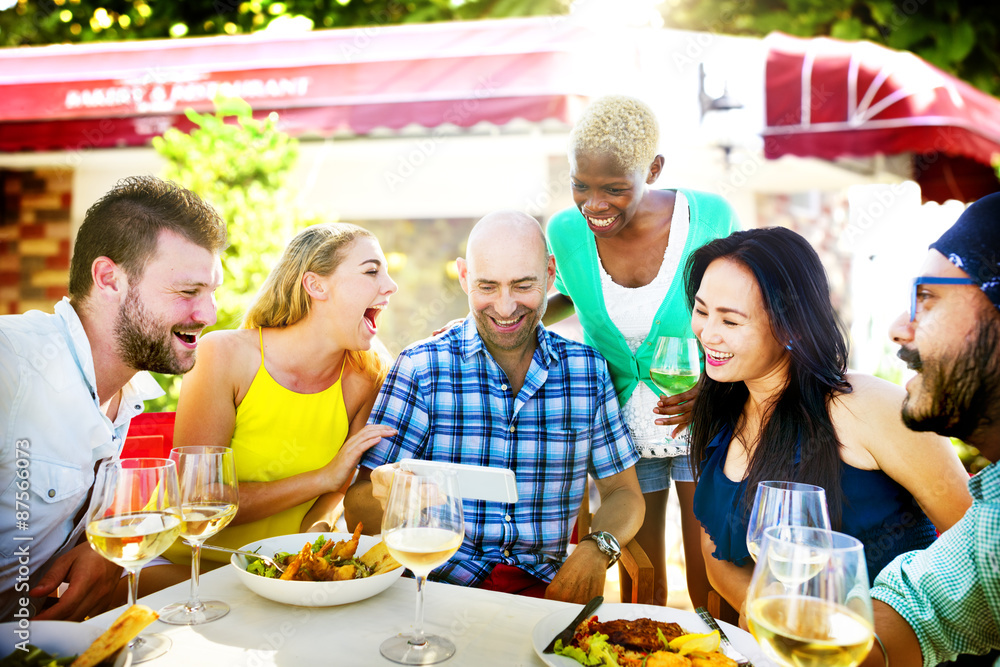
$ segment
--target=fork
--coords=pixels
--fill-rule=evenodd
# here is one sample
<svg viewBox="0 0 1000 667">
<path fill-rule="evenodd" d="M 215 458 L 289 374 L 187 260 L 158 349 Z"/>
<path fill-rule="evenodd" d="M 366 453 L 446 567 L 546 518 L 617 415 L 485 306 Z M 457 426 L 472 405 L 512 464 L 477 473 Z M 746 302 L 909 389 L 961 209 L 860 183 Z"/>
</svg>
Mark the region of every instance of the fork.
<svg viewBox="0 0 1000 667">
<path fill-rule="evenodd" d="M 710 628 L 719 632 L 721 642 L 720 646 L 724 654 L 735 661 L 742 667 L 753 667 L 753 663 L 744 655 L 735 648 L 714 617 L 703 607 L 697 607 L 696 612 Z"/>
<path fill-rule="evenodd" d="M 241 555 L 250 558 L 256 558 L 264 561 L 267 565 L 275 567 L 277 571 L 283 573 L 287 567 L 278 563 L 271 558 L 261 554 L 252 552 L 228 548 L 206 544 L 202 544 L 200 548 Z"/>
</svg>

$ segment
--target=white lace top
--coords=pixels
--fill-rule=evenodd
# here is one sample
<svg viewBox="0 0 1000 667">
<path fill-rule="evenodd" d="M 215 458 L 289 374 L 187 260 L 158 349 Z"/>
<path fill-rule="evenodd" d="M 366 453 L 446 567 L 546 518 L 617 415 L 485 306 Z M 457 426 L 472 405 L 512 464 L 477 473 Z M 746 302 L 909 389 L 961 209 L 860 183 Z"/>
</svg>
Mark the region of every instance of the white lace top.
<svg viewBox="0 0 1000 667">
<path fill-rule="evenodd" d="M 665 298 L 669 288 L 678 272 L 689 229 L 690 215 L 686 199 L 682 193 L 677 191 L 666 250 L 657 276 L 647 285 L 635 288 L 624 287 L 614 282 L 599 260 L 603 297 L 609 317 L 624 337 L 631 351 L 636 352 L 649 335 L 657 309 Z M 658 397 L 644 382 L 639 382 L 632 394 L 622 407 L 622 416 L 630 431 L 637 448 L 644 456 L 648 456 L 653 444 L 660 444 L 674 427 L 655 425 L 654 420 L 659 417 L 652 412 L 658 401 Z"/>
</svg>

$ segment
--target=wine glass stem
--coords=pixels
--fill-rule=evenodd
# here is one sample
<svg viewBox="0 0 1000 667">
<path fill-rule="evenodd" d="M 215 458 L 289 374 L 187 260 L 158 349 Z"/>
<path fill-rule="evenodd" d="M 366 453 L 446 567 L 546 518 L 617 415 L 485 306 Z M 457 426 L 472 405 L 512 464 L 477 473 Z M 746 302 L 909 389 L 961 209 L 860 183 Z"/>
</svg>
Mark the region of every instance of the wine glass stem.
<svg viewBox="0 0 1000 667">
<path fill-rule="evenodd" d="M 139 568 L 128 568 L 127 566 L 126 570 L 128 574 L 128 604 L 129 608 L 135 605 L 138 597 L 138 584 Z M 144 643 L 144 641 L 141 635 L 137 635 L 128 645 L 130 649 L 134 651 Z"/>
<path fill-rule="evenodd" d="M 190 596 L 187 606 L 188 610 L 196 610 L 202 607 L 202 604 L 198 597 L 199 587 L 200 561 L 201 545 L 201 541 L 191 541 L 192 551 L 191 575 Z"/>
<path fill-rule="evenodd" d="M 414 631 L 409 643 L 415 646 L 423 646 L 426 642 L 423 626 L 423 588 L 426 577 L 421 575 L 416 575 L 416 584 L 417 588 L 416 601 L 416 610 L 414 626 Z"/>
</svg>

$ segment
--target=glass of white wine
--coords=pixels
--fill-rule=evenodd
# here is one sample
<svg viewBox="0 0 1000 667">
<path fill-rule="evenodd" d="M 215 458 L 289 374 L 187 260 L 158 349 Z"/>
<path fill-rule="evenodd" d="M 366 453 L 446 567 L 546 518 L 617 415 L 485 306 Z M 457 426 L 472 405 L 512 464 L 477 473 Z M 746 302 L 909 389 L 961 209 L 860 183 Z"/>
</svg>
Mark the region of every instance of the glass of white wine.
<svg viewBox="0 0 1000 667">
<path fill-rule="evenodd" d="M 182 523 L 181 502 L 175 463 L 169 459 L 137 458 L 106 461 L 100 466 L 87 516 L 86 534 L 91 547 L 104 557 L 125 568 L 128 573 L 128 605 L 134 605 L 137 597 L 139 569 L 166 550 L 179 534 Z M 133 663 L 139 663 L 159 657 L 169 649 L 171 642 L 164 634 L 139 635 L 129 646 Z"/>
<path fill-rule="evenodd" d="M 201 601 L 198 595 L 201 545 L 207 539 L 226 527 L 235 516 L 238 508 L 238 485 L 232 448 L 221 446 L 191 446 L 174 448 L 169 457 L 177 466 L 181 498 L 181 507 L 184 521 L 180 534 L 192 548 L 192 570 L 190 596 L 187 602 L 178 602 L 166 606 L 159 611 L 160 621 L 176 625 L 195 625 L 212 621 L 224 616 L 231 610 L 227 603 L 217 600 Z"/>
<path fill-rule="evenodd" d="M 764 529 L 774 526 L 798 525 L 826 529 L 831 528 L 825 490 L 819 486 L 793 482 L 766 481 L 758 483 L 753 506 L 750 514 L 746 539 L 748 551 L 755 562 L 760 551 Z"/>
<path fill-rule="evenodd" d="M 855 667 L 868 655 L 873 643 L 873 616 L 863 544 L 853 537 L 829 530 L 799 526 L 775 526 L 765 530 L 760 554 L 747 594 L 746 605 L 749 628 L 766 652 L 781 664 L 791 667 Z"/>
<path fill-rule="evenodd" d="M 427 475 L 418 475 L 399 471 L 394 475 L 382 523 L 382 536 L 390 554 L 414 573 L 417 584 L 416 614 L 413 635 L 402 634 L 388 639 L 381 644 L 380 651 L 385 658 L 401 664 L 422 665 L 438 663 L 451 657 L 456 651 L 455 645 L 447 638 L 425 634 L 423 630 L 423 588 L 427 577 L 433 569 L 443 564 L 457 552 L 464 538 L 464 517 L 457 475 L 452 471 L 437 471 Z"/>
<path fill-rule="evenodd" d="M 686 392 L 697 384 L 701 370 L 701 364 L 698 341 L 694 338 L 661 336 L 657 340 L 650 366 L 650 378 L 662 394 L 669 396 Z M 689 448 L 686 434 L 676 438 L 666 437 L 663 444 L 666 449 L 666 455 L 670 457 L 686 455 Z"/>
</svg>

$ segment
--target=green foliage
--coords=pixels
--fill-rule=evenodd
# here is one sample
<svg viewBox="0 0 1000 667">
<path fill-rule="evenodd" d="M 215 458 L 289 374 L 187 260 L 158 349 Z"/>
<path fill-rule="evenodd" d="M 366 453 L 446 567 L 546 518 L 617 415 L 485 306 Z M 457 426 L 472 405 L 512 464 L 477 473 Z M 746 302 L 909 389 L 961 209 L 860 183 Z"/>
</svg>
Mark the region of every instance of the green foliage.
<svg viewBox="0 0 1000 667">
<path fill-rule="evenodd" d="M 153 140 L 153 148 L 168 161 L 164 177 L 195 192 L 212 204 L 227 223 L 229 244 L 223 256 L 224 283 L 215 296 L 219 305 L 217 324 L 210 329 L 237 328 L 253 296 L 262 284 L 286 243 L 297 229 L 318 221 L 297 209 L 294 189 L 287 185 L 287 178 L 297 159 L 297 141 L 277 129 L 275 113 L 263 120 L 254 119 L 249 105 L 241 99 L 219 99 L 214 114 L 202 114 L 189 110 L 186 115 L 198 127 L 189 134 L 173 129 Z M 150 410 L 175 410 L 180 378 L 173 376 L 157 376 L 168 395 L 150 406 Z"/>
<path fill-rule="evenodd" d="M 667 24 L 674 28 L 763 36 L 774 30 L 805 37 L 825 35 L 847 40 L 869 40 L 899 50 L 911 51 L 940 68 L 993 95 L 1000 95 L 1000 3 L 973 0 L 668 0 L 662 10 Z"/>
<path fill-rule="evenodd" d="M 973 474 L 977 473 L 988 465 L 990 461 L 981 455 L 977 449 L 957 439 L 951 438 L 952 442 L 960 459 L 963 463 L 968 472 Z"/>
<path fill-rule="evenodd" d="M 306 20 L 316 28 L 331 28 L 519 16 L 560 14 L 568 12 L 569 0 L 244 0 L 186 0 L 182 2 L 153 2 L 149 0 L 19 0 L 14 8 L 0 12 L 0 45 L 9 46 L 71 42 L 103 41 L 207 35 L 251 33 L 290 19 Z"/>
</svg>

